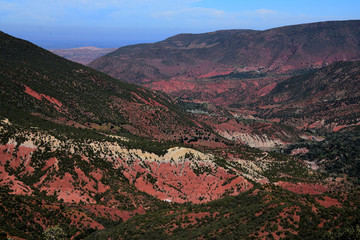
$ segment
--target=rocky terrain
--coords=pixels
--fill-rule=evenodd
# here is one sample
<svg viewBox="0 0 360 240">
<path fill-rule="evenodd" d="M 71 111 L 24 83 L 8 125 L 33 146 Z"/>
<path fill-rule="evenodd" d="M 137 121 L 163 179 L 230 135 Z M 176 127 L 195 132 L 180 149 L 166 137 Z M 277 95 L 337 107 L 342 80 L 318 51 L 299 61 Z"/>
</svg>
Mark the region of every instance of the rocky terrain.
<svg viewBox="0 0 360 240">
<path fill-rule="evenodd" d="M 2 216 L 10 218 L 14 216 L 29 219 L 30 223 L 21 228 L 24 224 L 19 218 L 6 222 L 2 220 L 2 230 L 13 236 L 28 238 L 39 238 L 46 227 L 59 224 L 73 236 L 84 236 L 96 230 L 110 227 L 114 223 L 128 220 L 136 215 L 157 212 L 161 209 L 171 209 L 174 203 L 205 203 L 229 196 L 236 196 L 262 185 L 279 186 L 297 194 L 309 194 L 318 196 L 346 186 L 342 183 L 334 183 L 329 180 L 321 180 L 321 176 L 314 172 L 303 162 L 291 157 L 244 148 L 233 152 L 223 149 L 213 153 L 204 153 L 190 148 L 178 147 L 171 148 L 161 155 L 128 146 L 129 138 L 113 138 L 96 141 L 87 138 L 86 130 L 75 140 L 62 133 L 57 137 L 43 130 L 24 128 L 5 119 L 1 123 L 0 170 L 2 196 Z M 16 212 L 18 208 L 25 208 L 32 206 L 21 201 L 25 198 L 40 203 L 33 211 Z M 46 211 L 37 208 L 53 209 L 52 217 L 48 217 Z M 17 207 L 9 204 L 8 199 L 19 203 Z M 329 202 L 338 201 L 332 197 Z M 66 223 L 59 222 L 62 218 Z M 197 218 L 203 216 L 195 214 Z"/>
<path fill-rule="evenodd" d="M 83 65 L 66 60 L 32 44 L 0 32 L 0 239 L 42 239 L 48 234 L 56 234 L 66 239 L 246 239 L 355 239 L 359 231 L 359 181 L 358 177 L 359 155 L 358 85 L 360 65 L 357 61 L 330 62 L 338 60 L 358 58 L 358 21 L 300 25 L 262 31 L 239 30 L 218 32 L 200 35 L 179 35 L 159 43 L 124 47 L 98 60 L 120 58 L 119 76 L 126 77 L 128 81 L 144 84 L 162 92 L 120 81 Z M 257 59 L 256 48 L 267 53 Z M 292 42 L 292 52 L 284 41 Z M 243 65 L 233 69 L 235 62 Z"/>
</svg>

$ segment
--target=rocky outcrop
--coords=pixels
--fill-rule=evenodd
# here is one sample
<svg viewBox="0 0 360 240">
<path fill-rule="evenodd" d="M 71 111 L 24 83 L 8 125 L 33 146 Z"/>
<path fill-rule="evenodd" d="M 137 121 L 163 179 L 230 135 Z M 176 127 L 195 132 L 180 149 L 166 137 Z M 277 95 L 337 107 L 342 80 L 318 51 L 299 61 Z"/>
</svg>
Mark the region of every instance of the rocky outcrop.
<svg viewBox="0 0 360 240">
<path fill-rule="evenodd" d="M 241 142 L 252 147 L 263 149 L 269 149 L 282 147 L 285 143 L 279 139 L 270 139 L 266 134 L 258 135 L 248 133 L 236 132 L 231 132 L 227 131 L 225 132 L 218 132 L 220 135 L 230 140 Z"/>
</svg>

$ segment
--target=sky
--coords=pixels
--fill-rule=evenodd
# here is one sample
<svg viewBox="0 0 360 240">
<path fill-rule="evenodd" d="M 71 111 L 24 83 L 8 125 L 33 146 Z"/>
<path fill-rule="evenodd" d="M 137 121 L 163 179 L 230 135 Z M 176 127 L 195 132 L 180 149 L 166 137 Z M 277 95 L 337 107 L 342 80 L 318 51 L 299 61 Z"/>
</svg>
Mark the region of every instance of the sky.
<svg viewBox="0 0 360 240">
<path fill-rule="evenodd" d="M 0 0 L 0 30 L 14 36 L 28 40 L 42 47 L 49 49 L 56 49 L 88 46 L 105 47 L 118 47 L 131 44 L 152 42 L 159 41 L 180 33 L 200 33 L 226 29 L 248 29 L 261 30 L 288 25 L 333 20 L 354 20 L 360 19 L 360 0 L 234 0 Z"/>
</svg>

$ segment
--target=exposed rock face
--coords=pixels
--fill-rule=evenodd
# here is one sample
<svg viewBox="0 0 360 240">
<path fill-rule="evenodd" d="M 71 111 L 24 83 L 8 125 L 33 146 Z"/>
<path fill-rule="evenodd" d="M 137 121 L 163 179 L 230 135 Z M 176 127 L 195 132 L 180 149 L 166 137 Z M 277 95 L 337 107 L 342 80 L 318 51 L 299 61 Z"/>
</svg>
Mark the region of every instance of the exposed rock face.
<svg viewBox="0 0 360 240">
<path fill-rule="evenodd" d="M 254 147 L 262 149 L 269 149 L 273 148 L 280 147 L 285 144 L 279 139 L 269 139 L 268 135 L 262 134 L 264 135 L 258 135 L 246 133 L 236 132 L 230 132 L 226 131 L 228 132 L 219 132 L 220 135 L 226 138 L 231 140 L 243 142 L 248 145 L 252 147 Z"/>
<path fill-rule="evenodd" d="M 286 147 L 290 143 L 294 143 L 299 139 L 302 133 L 296 129 L 278 124 L 276 121 L 264 121 L 260 119 L 246 119 L 242 116 L 238 118 L 234 113 L 233 117 L 207 116 L 202 116 L 202 120 L 208 125 L 212 127 L 219 135 L 229 140 L 244 144 L 248 146 L 265 150 L 282 148 Z"/>
</svg>

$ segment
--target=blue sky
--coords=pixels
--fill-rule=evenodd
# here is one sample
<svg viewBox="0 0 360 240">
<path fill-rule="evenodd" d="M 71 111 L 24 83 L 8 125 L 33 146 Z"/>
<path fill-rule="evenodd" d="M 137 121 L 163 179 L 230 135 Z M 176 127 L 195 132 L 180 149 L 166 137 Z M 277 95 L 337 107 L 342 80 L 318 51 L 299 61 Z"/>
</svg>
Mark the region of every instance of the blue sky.
<svg viewBox="0 0 360 240">
<path fill-rule="evenodd" d="M 46 48 L 65 48 L 85 46 L 110 47 L 117 47 L 129 44 L 158 41 L 179 33 L 197 33 L 213 31 L 223 29 L 253 29 L 262 30 L 280 26 L 321 21 L 338 20 L 360 19 L 360 1 L 356 0 L 291 0 L 182 0 L 0 0 L 0 30 L 20 38 L 26 39 Z"/>
</svg>

